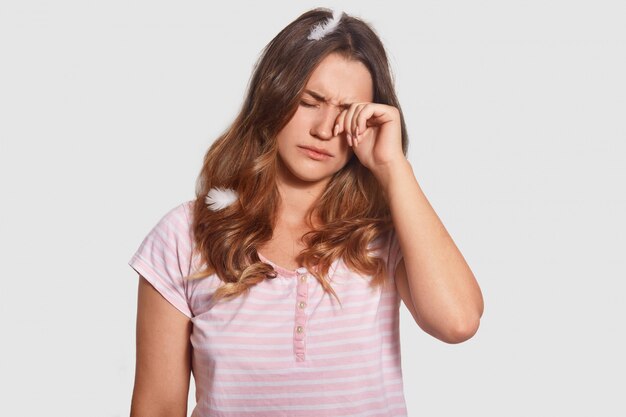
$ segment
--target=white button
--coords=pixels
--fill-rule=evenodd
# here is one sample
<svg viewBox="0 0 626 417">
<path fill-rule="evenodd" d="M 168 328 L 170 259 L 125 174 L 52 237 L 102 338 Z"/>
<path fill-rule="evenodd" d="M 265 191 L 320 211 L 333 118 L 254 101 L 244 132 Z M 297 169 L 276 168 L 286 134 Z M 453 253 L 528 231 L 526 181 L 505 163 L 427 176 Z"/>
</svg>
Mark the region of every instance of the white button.
<svg viewBox="0 0 626 417">
<path fill-rule="evenodd" d="M 306 303 L 304 302 L 300 302 L 299 305 L 300 308 L 303 309 L 304 309 L 304 308 L 306 305 Z"/>
<path fill-rule="evenodd" d="M 297 326 L 296 330 L 298 333 L 302 333 L 303 331 L 303 327 L 301 326 Z"/>
<path fill-rule="evenodd" d="M 307 269 L 305 267 L 301 267 L 296 270 L 297 273 L 303 275 L 301 274 L 305 274 L 307 273 Z"/>
<path fill-rule="evenodd" d="M 307 277 L 305 276 L 307 275 L 304 275 L 300 277 L 301 282 L 306 282 Z"/>
</svg>

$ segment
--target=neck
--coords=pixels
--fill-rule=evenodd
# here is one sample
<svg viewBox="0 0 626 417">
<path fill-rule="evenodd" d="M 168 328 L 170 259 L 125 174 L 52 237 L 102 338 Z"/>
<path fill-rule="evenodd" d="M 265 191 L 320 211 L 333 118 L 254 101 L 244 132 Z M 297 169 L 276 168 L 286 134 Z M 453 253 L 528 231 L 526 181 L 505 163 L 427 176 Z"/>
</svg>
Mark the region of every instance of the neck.
<svg viewBox="0 0 626 417">
<path fill-rule="evenodd" d="M 316 206 L 329 181 L 309 182 L 300 180 L 292 176 L 288 177 L 279 174 L 277 177 L 277 186 L 281 199 L 277 215 L 278 221 L 289 226 L 295 227 L 307 225 L 306 219 L 308 211 Z M 317 224 L 318 215 L 314 213 L 313 220 L 314 224 Z"/>
</svg>

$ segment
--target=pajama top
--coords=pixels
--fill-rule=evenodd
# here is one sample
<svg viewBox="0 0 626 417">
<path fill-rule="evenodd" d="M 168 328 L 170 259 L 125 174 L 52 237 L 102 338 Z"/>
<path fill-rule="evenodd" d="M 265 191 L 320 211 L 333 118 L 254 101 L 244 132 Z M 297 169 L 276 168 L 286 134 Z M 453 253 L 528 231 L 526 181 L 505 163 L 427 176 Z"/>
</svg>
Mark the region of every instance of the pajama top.
<svg viewBox="0 0 626 417">
<path fill-rule="evenodd" d="M 327 278 L 342 302 L 343 308 L 332 295 L 325 293 L 316 278 L 303 267 L 293 270 L 285 269 L 259 254 L 261 260 L 273 266 L 278 276 L 250 287 L 250 292 L 228 301 L 210 302 L 212 294 L 221 282 L 215 274 L 203 279 L 189 280 L 182 279 L 199 268 L 199 255 L 191 253 L 194 246 L 191 229 L 192 199 L 169 210 L 148 233 L 129 262 L 130 266 L 148 281 L 170 303 L 191 320 L 192 370 L 196 388 L 196 404 L 191 417 L 247 417 L 268 416 L 303 417 L 394 417 L 407 416 L 403 387 L 399 333 L 399 297 L 393 276 L 402 256 L 394 230 L 380 238 L 384 245 L 374 252 L 386 262 L 388 286 L 369 289 L 368 284 L 372 277 L 352 271 L 339 259 L 332 263 Z"/>
</svg>

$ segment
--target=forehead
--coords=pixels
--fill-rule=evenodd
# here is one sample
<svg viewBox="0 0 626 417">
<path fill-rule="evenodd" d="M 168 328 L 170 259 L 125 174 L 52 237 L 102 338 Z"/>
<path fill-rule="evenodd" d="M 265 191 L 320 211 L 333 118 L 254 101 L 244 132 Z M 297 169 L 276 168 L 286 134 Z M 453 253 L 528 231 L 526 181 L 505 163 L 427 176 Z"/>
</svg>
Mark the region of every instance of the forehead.
<svg viewBox="0 0 626 417">
<path fill-rule="evenodd" d="M 373 82 L 368 69 L 362 62 L 354 60 L 349 60 L 339 54 L 333 53 L 324 58 L 313 71 L 306 85 L 305 90 L 310 90 L 320 96 L 328 102 L 335 105 L 348 105 L 354 102 L 369 102 L 373 101 Z"/>
</svg>

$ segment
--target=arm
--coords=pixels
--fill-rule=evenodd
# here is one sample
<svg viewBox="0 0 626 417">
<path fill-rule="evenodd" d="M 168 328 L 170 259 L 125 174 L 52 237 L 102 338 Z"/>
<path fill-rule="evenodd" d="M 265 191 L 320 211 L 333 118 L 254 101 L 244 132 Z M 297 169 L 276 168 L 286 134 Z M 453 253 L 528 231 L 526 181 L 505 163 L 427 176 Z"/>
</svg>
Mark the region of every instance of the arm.
<svg viewBox="0 0 626 417">
<path fill-rule="evenodd" d="M 396 270 L 395 278 L 398 291 L 419 326 L 434 337 L 449 343 L 459 343 L 472 337 L 477 330 L 483 311 L 483 300 L 481 291 L 471 270 L 423 193 L 403 152 L 401 114 L 398 108 L 380 103 L 353 103 L 348 110 L 343 111 L 338 117 L 336 132 L 345 131 L 348 142 L 363 165 L 371 171 L 381 186 L 390 209 L 393 223 L 403 257 Z"/>
<path fill-rule="evenodd" d="M 390 208 L 394 225 L 403 255 L 403 259 L 398 266 L 395 277 L 399 292 L 418 325 L 425 331 L 443 341 L 450 343 L 460 343 L 472 337 L 477 331 L 484 307 L 482 293 L 472 272 L 444 226 L 424 195 L 415 177 L 408 161 L 405 159 L 377 172 L 377 177 L 383 188 Z"/>
<path fill-rule="evenodd" d="M 186 417 L 191 367 L 191 348 L 190 344 L 191 324 L 190 319 L 169 303 L 145 278 L 140 275 L 138 293 L 136 344 L 136 361 L 135 378 L 130 417 Z"/>
</svg>

